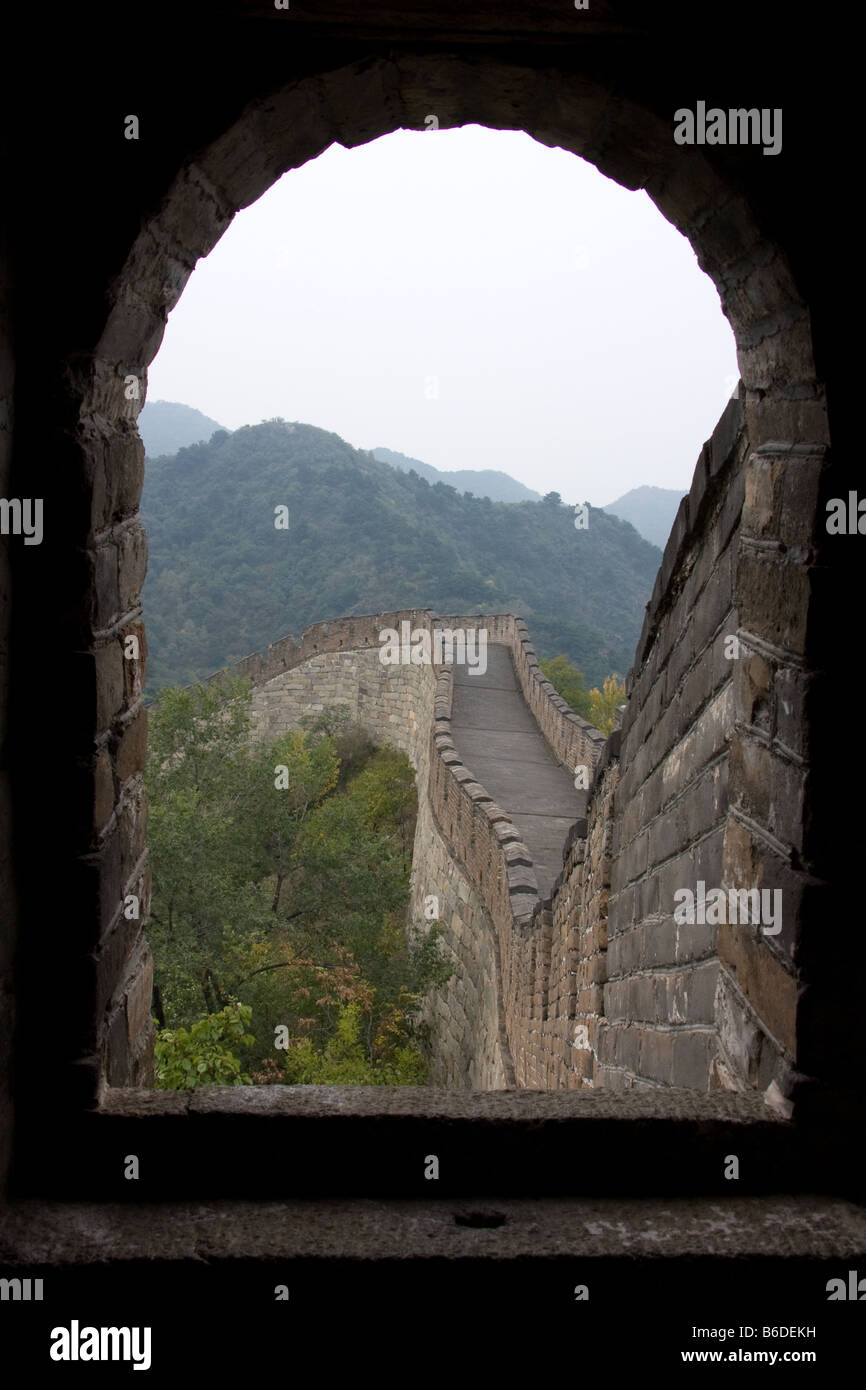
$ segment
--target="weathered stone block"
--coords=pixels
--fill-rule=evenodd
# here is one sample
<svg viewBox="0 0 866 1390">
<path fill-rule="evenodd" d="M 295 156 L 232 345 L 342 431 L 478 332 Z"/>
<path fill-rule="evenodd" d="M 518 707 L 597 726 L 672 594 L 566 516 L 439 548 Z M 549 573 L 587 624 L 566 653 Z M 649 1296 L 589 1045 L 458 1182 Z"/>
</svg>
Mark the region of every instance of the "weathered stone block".
<svg viewBox="0 0 866 1390">
<path fill-rule="evenodd" d="M 673 1066 L 674 1038 L 670 1032 L 659 1029 L 641 1029 L 640 1033 L 639 1076 L 670 1086 Z"/>
<path fill-rule="evenodd" d="M 656 966 L 674 963 L 676 954 L 676 928 L 672 918 L 665 918 L 648 921 L 645 925 L 643 957 L 640 963 L 644 966 Z"/>
<path fill-rule="evenodd" d="M 740 622 L 744 632 L 754 634 L 774 646 L 796 654 L 804 654 L 811 582 L 808 567 L 797 563 L 786 562 L 773 555 L 741 549 L 737 574 L 737 587 Z"/>
<path fill-rule="evenodd" d="M 759 939 L 750 934 L 755 928 L 725 925 L 718 927 L 718 945 L 719 959 L 727 968 L 760 1020 L 775 1039 L 793 1056 L 796 1051 L 796 1035 L 795 1028 L 797 989 L 796 979 L 773 952 Z"/>
<path fill-rule="evenodd" d="M 673 978 L 673 989 L 670 1010 L 670 1022 L 675 1023 L 692 1023 L 712 1025 L 715 1017 L 715 999 L 719 968 L 718 962 L 714 961 L 678 972 Z"/>
<path fill-rule="evenodd" d="M 709 1090 L 709 1077 L 712 1054 L 712 1035 L 708 1032 L 696 1032 L 685 1031 L 675 1035 L 671 1080 L 673 1086 L 702 1091 Z"/>
<path fill-rule="evenodd" d="M 94 781 L 94 830 L 100 832 L 113 813 L 115 801 L 114 780 L 111 759 L 107 749 L 102 748 L 95 761 L 93 777 Z"/>
<path fill-rule="evenodd" d="M 123 709 L 125 704 L 125 678 L 122 646 L 116 639 L 93 653 L 96 675 L 97 705 L 96 709 L 97 727 L 99 731 L 105 730 Z"/>
<path fill-rule="evenodd" d="M 141 772 L 144 766 L 146 751 L 147 725 L 147 710 L 141 707 L 124 726 L 120 735 L 115 756 L 115 769 L 118 781 L 122 783 L 128 778 Z"/>
</svg>

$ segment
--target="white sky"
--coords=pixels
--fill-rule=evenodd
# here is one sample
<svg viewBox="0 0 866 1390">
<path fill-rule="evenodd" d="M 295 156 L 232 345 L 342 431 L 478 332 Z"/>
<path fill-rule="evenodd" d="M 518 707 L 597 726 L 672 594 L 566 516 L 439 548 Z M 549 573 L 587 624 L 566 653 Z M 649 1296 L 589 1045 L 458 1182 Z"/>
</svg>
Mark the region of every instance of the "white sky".
<svg viewBox="0 0 866 1390">
<path fill-rule="evenodd" d="M 389 447 L 444 469 L 499 468 L 537 490 L 602 505 L 643 483 L 687 490 L 702 443 L 709 436 L 738 377 L 734 339 L 712 281 L 701 271 L 691 246 L 644 195 L 624 189 L 569 152 L 540 145 L 525 134 L 468 126 L 455 130 L 400 131 L 350 151 L 338 146 L 286 175 L 250 208 L 240 213 L 207 259 L 200 262 L 169 321 L 162 347 L 149 371 L 148 397 L 192 405 L 231 429 L 277 415 L 333 431 L 358 448 Z"/>
</svg>

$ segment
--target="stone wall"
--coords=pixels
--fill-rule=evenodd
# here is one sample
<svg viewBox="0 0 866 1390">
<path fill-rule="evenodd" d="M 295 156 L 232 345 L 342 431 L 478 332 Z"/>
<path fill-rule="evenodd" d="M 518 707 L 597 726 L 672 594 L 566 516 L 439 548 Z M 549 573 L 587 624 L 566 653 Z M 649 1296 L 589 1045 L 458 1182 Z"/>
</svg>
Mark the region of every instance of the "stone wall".
<svg viewBox="0 0 866 1390">
<path fill-rule="evenodd" d="M 456 975 L 427 1005 L 437 1083 L 487 1089 L 509 1084 L 540 1089 L 598 1087 L 779 1090 L 793 1061 L 797 985 L 790 963 L 792 930 L 791 854 L 756 855 L 750 810 L 757 798 L 761 754 L 772 743 L 785 769 L 761 846 L 781 831 L 793 837 L 800 801 L 793 783 L 797 729 L 783 725 L 784 691 L 798 673 L 751 631 L 744 631 L 738 606 L 755 548 L 741 535 L 746 486 L 757 499 L 782 486 L 779 463 L 749 447 L 742 399 L 732 399 L 698 461 L 690 494 L 682 501 L 649 602 L 619 728 L 609 739 L 571 712 L 542 675 L 524 621 L 511 615 L 448 616 L 417 610 L 319 624 L 238 665 L 254 682 L 255 731 L 271 737 L 328 703 L 344 703 L 375 737 L 405 750 L 416 770 L 420 805 L 414 857 L 412 914 L 420 923 L 425 896 L 437 896 Z M 381 664 L 379 632 L 405 623 L 416 629 L 484 627 L 488 641 L 509 647 L 521 689 L 555 758 L 571 769 L 584 764 L 594 778 L 585 821 L 575 825 L 551 900 L 542 904 L 530 855 L 508 815 L 463 765 L 451 733 L 452 678 L 448 667 Z M 776 939 L 754 924 L 675 921 L 676 891 L 698 892 L 699 881 L 708 889 L 784 886 L 785 926 Z M 774 743 L 769 737 L 768 689 L 775 679 L 779 709 Z M 743 792 L 734 805 L 728 795 L 731 757 Z"/>
<path fill-rule="evenodd" d="M 0 930 L 0 1056 L 12 1057 L 16 1017 L 13 965 L 17 941 L 17 893 L 11 851 L 12 803 L 7 734 L 8 723 L 11 575 L 10 554 L 4 543 L 0 548 L 0 897 L 4 905 L 4 922 Z M 11 485 L 14 367 L 11 314 L 11 286 L 5 227 L 0 227 L 0 496 L 7 498 L 15 496 Z M 12 1118 L 12 1094 L 11 1079 L 6 1067 L 0 1070 L 0 1201 L 11 1154 Z"/>
<path fill-rule="evenodd" d="M 716 1036 L 715 997 L 719 976 L 717 927 L 674 923 L 675 890 L 722 886 L 727 802 L 728 742 L 735 723 L 734 659 L 725 655 L 738 631 L 734 576 L 746 447 L 741 403 L 731 401 L 699 463 L 689 498 L 683 498 L 665 553 L 638 646 L 621 732 L 621 776 L 616 795 L 604 1013 L 596 1084 L 678 1085 L 704 1089 L 730 1079 Z"/>
<path fill-rule="evenodd" d="M 430 1030 L 430 1085 L 488 1091 L 515 1086 L 515 1080 L 503 1015 L 499 946 L 494 927 L 482 897 L 438 825 L 431 802 L 426 796 L 419 802 L 409 919 L 420 925 L 424 920 L 424 900 L 432 894 L 438 898 L 438 921 L 444 926 L 443 946 L 456 971 L 449 983 L 427 996 L 421 1015 Z"/>
<path fill-rule="evenodd" d="M 450 670 L 429 664 L 382 664 L 380 634 L 385 628 L 419 630 L 484 628 L 488 640 L 509 646 L 522 687 L 554 754 L 569 766 L 584 762 L 592 769 L 602 756 L 604 736 L 570 711 L 541 673 L 524 622 L 511 615 L 438 616 L 422 609 L 316 623 L 297 638 L 290 636 L 241 661 L 232 671 L 253 681 L 252 736 L 271 738 L 298 725 L 303 716 L 340 703 L 377 739 L 404 750 L 415 769 L 420 804 L 413 858 L 412 921 L 422 924 L 425 897 L 437 896 L 445 949 L 456 966 L 452 980 L 427 1001 L 423 1015 L 431 1030 L 432 1082 L 487 1090 L 517 1084 L 547 1088 L 574 1083 L 571 1012 L 574 980 L 566 969 L 549 981 L 551 912 L 541 904 L 530 856 L 509 816 L 461 764 L 450 730 L 452 684 Z M 561 960 L 574 965 L 573 944 Z"/>
<path fill-rule="evenodd" d="M 602 976 L 610 828 L 606 820 L 600 820 L 590 833 L 588 855 L 585 842 L 586 826 L 579 822 L 573 830 L 565 873 L 575 875 L 569 885 L 574 897 L 559 896 L 562 875 L 550 902 L 541 902 L 530 854 L 506 813 L 462 764 L 450 732 L 451 678 L 446 670 L 439 679 L 430 796 L 450 845 L 459 845 L 462 858 L 487 906 L 494 927 L 501 970 L 503 1022 L 516 1085 L 542 1090 L 592 1084 L 584 1047 L 587 1024 L 594 1042 Z M 524 620 L 509 615 L 440 620 L 452 626 L 474 622 L 487 628 L 491 639 L 509 647 L 523 693 L 554 756 L 569 769 L 585 764 L 591 776 L 610 756 L 612 741 L 571 711 L 540 671 Z"/>
<path fill-rule="evenodd" d="M 588 1016 L 599 984 L 577 986 L 577 953 L 588 940 L 584 919 L 556 909 L 556 948 L 552 948 L 553 906 L 541 904 L 530 856 L 511 820 L 462 764 L 450 731 L 451 671 L 428 664 L 383 664 L 379 658 L 379 631 L 409 624 L 409 632 L 483 628 L 489 641 L 509 647 L 523 692 L 553 753 L 567 766 L 586 765 L 591 772 L 605 753 L 604 735 L 572 712 L 541 673 L 524 621 L 506 613 L 443 617 L 423 609 L 315 623 L 298 638 L 287 637 L 237 664 L 233 671 L 253 681 L 253 736 L 269 738 L 297 726 L 304 715 L 341 702 L 375 739 L 403 749 L 417 773 L 418 807 L 410 920 L 424 923 L 424 898 L 437 897 L 445 950 L 455 964 L 455 976 L 425 1004 L 424 1019 L 431 1027 L 431 1079 L 434 1084 L 492 1090 L 506 1085 L 548 1088 L 579 1085 L 586 1072 L 573 1010 L 579 1003 L 595 1038 L 595 1024 Z M 594 874 L 587 899 L 595 937 L 604 929 L 599 914 L 598 874 Z"/>
<path fill-rule="evenodd" d="M 597 772 L 584 826 L 578 828 L 554 893 L 551 920 L 540 925 L 532 962 L 544 975 L 530 986 L 553 1044 L 536 1045 L 529 1073 L 540 1085 L 585 1084 L 609 1087 L 759 1088 L 784 1109 L 782 1094 L 793 1061 L 797 984 L 789 955 L 800 901 L 792 877 L 792 854 L 778 834 L 792 841 L 802 803 L 790 778 L 797 766 L 795 728 L 775 737 L 784 771 L 763 799 L 773 809 L 771 830 L 762 832 L 730 793 L 732 758 L 740 789 L 747 767 L 750 789 L 758 787 L 759 758 L 768 745 L 767 697 L 774 679 L 765 642 L 746 629 L 739 610 L 745 573 L 741 519 L 750 475 L 753 489 L 770 486 L 768 465 L 749 446 L 741 398 L 732 399 L 699 460 L 690 494 L 684 498 L 667 545 L 629 678 L 621 730 L 611 736 Z M 701 880 L 707 889 L 783 888 L 783 930 L 765 934 L 762 923 L 675 921 L 676 891 L 697 891 Z M 776 695 L 798 674 L 775 653 Z M 522 1050 L 516 1050 L 516 1068 L 521 1077 Z"/>
<path fill-rule="evenodd" d="M 318 623 L 305 630 L 299 639 L 288 637 L 239 663 L 232 672 L 253 680 L 252 736 L 269 739 L 298 726 L 301 718 L 336 703 L 347 706 L 351 716 L 379 743 L 387 743 L 404 751 L 415 769 L 419 808 L 415 836 L 409 920 L 420 927 L 425 923 L 424 899 L 433 895 L 438 901 L 438 920 L 444 925 L 443 949 L 455 966 L 452 979 L 428 998 L 422 1016 L 431 1036 L 431 1084 L 489 1090 L 514 1084 L 502 1014 L 498 943 L 483 894 L 484 872 L 479 867 L 480 842 L 453 807 L 461 805 L 461 778 L 469 776 L 441 758 L 435 715 L 441 711 L 442 672 L 430 664 L 382 664 L 379 635 L 384 628 L 432 631 L 437 627 L 489 626 L 491 631 L 510 630 L 511 619 L 439 618 L 426 610 L 405 611 Z M 434 794 L 430 790 L 431 752 L 437 763 Z M 447 843 L 437 816 L 437 809 L 448 827 Z M 211 679 L 222 680 L 226 673 L 218 671 Z"/>
</svg>

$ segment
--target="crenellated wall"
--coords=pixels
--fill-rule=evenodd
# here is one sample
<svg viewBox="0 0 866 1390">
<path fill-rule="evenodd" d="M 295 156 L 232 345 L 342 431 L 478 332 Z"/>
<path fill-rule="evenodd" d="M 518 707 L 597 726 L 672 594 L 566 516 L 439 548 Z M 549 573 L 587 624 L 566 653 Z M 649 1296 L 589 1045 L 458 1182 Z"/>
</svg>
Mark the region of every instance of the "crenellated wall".
<svg viewBox="0 0 866 1390">
<path fill-rule="evenodd" d="M 427 999 L 422 1015 L 433 1038 L 430 1084 L 488 1090 L 514 1084 L 503 1017 L 498 941 L 485 896 L 498 868 L 493 859 L 484 857 L 484 838 L 470 827 L 471 804 L 464 801 L 467 774 L 446 757 L 439 721 L 448 675 L 428 664 L 382 664 L 379 631 L 409 622 L 411 631 L 486 625 L 491 636 L 510 630 L 513 619 L 440 619 L 427 610 L 404 611 L 315 624 L 296 641 L 291 636 L 240 663 L 233 671 L 253 680 L 252 735 L 268 739 L 298 726 L 301 717 L 340 703 L 375 739 L 403 750 L 415 769 L 419 806 L 414 845 L 410 920 L 424 924 L 424 898 L 438 898 L 438 919 L 444 927 L 443 946 L 456 971 L 450 982 Z"/>
<path fill-rule="evenodd" d="M 408 622 L 412 630 L 485 628 L 488 640 L 509 646 L 522 688 L 554 750 L 570 765 L 597 762 L 604 744 L 603 736 L 571 711 L 542 676 L 523 621 L 510 615 L 440 617 L 423 609 L 322 622 L 241 661 L 232 671 L 253 681 L 252 735 L 268 739 L 299 725 L 301 717 L 339 703 L 378 740 L 404 750 L 415 769 L 420 804 L 413 859 L 411 918 L 421 924 L 425 897 L 437 896 L 444 946 L 456 967 L 452 981 L 428 1000 L 423 1013 L 433 1038 L 431 1073 L 433 1084 L 489 1089 L 526 1083 L 528 1041 L 539 1022 L 523 984 L 527 967 L 540 979 L 536 965 L 528 966 L 533 919 L 542 911 L 530 856 L 514 825 L 463 765 L 450 732 L 451 680 L 449 669 L 420 664 L 382 664 L 380 631 Z M 522 1061 L 516 1078 L 509 1038 L 518 1044 Z"/>
<path fill-rule="evenodd" d="M 270 738 L 299 725 L 301 717 L 339 703 L 378 740 L 404 750 L 415 769 L 420 804 L 413 858 L 411 919 L 422 924 L 424 899 L 437 897 L 444 947 L 456 967 L 451 981 L 427 1000 L 423 1014 L 432 1038 L 431 1082 L 489 1090 L 517 1084 L 545 1087 L 580 1083 L 572 1062 L 568 971 L 560 970 L 551 1009 L 548 1005 L 549 910 L 542 907 L 530 855 L 513 823 L 462 763 L 450 727 L 452 684 L 450 669 L 426 664 L 382 664 L 380 632 L 386 628 L 419 630 L 484 628 L 488 641 L 509 647 L 521 687 L 552 750 L 566 765 L 594 767 L 605 749 L 605 736 L 571 711 L 540 672 L 524 621 L 511 615 L 438 616 L 425 609 L 321 622 L 241 661 L 232 671 L 253 681 L 252 736 Z"/>
<path fill-rule="evenodd" d="M 621 727 L 608 738 L 571 711 L 542 674 L 524 621 L 511 615 L 442 616 L 418 609 L 320 623 L 243 661 L 235 670 L 252 678 L 254 734 L 271 738 L 327 704 L 344 704 L 375 738 L 404 750 L 416 771 L 419 811 L 413 862 L 412 919 L 421 923 L 425 898 L 436 896 L 455 975 L 424 1007 L 433 1043 L 432 1075 L 436 1084 L 480 1089 L 598 1087 L 760 1088 L 778 1100 L 792 1056 L 797 982 L 784 953 L 793 933 L 789 916 L 777 941 L 755 924 L 675 921 L 676 892 L 777 883 L 785 855 L 758 862 L 753 848 L 736 870 L 750 822 L 729 797 L 731 745 L 741 783 L 750 764 L 745 729 L 765 747 L 760 714 L 768 677 L 766 644 L 742 630 L 738 599 L 744 542 L 742 518 L 750 469 L 758 489 L 767 471 L 749 450 L 742 401 L 732 399 L 702 454 L 666 547 L 628 683 Z M 446 665 L 381 663 L 380 631 L 484 628 L 488 641 L 509 648 L 520 688 L 553 755 L 570 770 L 585 765 L 593 780 L 585 819 L 574 824 L 551 899 L 541 902 L 532 859 L 515 825 L 463 762 L 451 728 L 452 672 Z M 751 723 L 741 716 L 750 699 Z"/>
<path fill-rule="evenodd" d="M 426 998 L 421 1017 L 430 1029 L 431 1049 L 429 1084 L 487 1091 L 516 1086 L 503 1011 L 499 943 L 495 928 L 480 891 L 475 886 L 467 868 L 442 833 L 429 796 L 419 801 L 409 918 L 420 925 L 424 922 L 424 901 L 432 894 L 438 899 L 438 919 L 444 928 L 443 946 L 456 971 L 451 980 Z"/>
</svg>

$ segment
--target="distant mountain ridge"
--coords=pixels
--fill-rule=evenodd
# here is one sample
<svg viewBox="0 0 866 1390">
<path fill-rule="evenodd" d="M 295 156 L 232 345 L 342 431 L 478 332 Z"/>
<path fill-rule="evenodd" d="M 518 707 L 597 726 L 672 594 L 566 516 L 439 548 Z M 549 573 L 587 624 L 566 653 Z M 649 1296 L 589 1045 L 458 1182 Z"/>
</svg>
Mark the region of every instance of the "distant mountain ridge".
<svg viewBox="0 0 866 1390">
<path fill-rule="evenodd" d="M 151 457 L 175 454 L 180 449 L 199 442 L 209 440 L 214 432 L 225 428 L 198 410 L 180 403 L 159 400 L 147 401 L 138 416 L 138 428 L 144 443 L 146 454 Z"/>
<path fill-rule="evenodd" d="M 209 440 L 213 433 L 225 427 L 198 410 L 181 403 L 157 400 L 146 402 L 138 417 L 138 426 L 148 457 L 170 456 L 191 445 Z M 444 471 L 398 452 L 381 446 L 371 451 L 377 460 L 405 472 L 413 470 L 432 483 L 441 482 L 462 492 L 469 491 L 475 495 L 509 503 L 540 500 L 540 495 L 500 470 L 466 470 Z"/>
<path fill-rule="evenodd" d="M 456 488 L 459 492 L 470 491 L 476 496 L 487 497 L 494 501 L 511 503 L 540 500 L 541 495 L 500 470 L 465 470 L 445 471 L 395 451 L 379 446 L 371 451 L 375 458 L 403 471 L 413 470 L 430 483 L 441 483 Z"/>
<path fill-rule="evenodd" d="M 481 497 L 467 498 L 442 481 L 432 484 L 353 448 L 336 434 L 308 425 L 275 420 L 215 435 L 167 457 L 147 457 L 141 513 L 148 534 L 149 568 L 142 596 L 149 641 L 148 691 L 201 678 L 321 619 L 427 607 L 444 614 L 514 612 L 526 618 L 539 656 L 565 654 L 581 667 L 590 685 L 600 685 L 607 673 L 628 671 L 658 566 L 658 552 L 621 519 L 591 507 L 587 529 L 575 528 L 573 507 L 551 500 L 510 505 Z M 287 507 L 288 529 L 276 524 Z"/>
<path fill-rule="evenodd" d="M 602 509 L 628 522 L 650 543 L 664 549 L 684 492 L 644 485 L 631 490 L 607 506 Z"/>
</svg>

